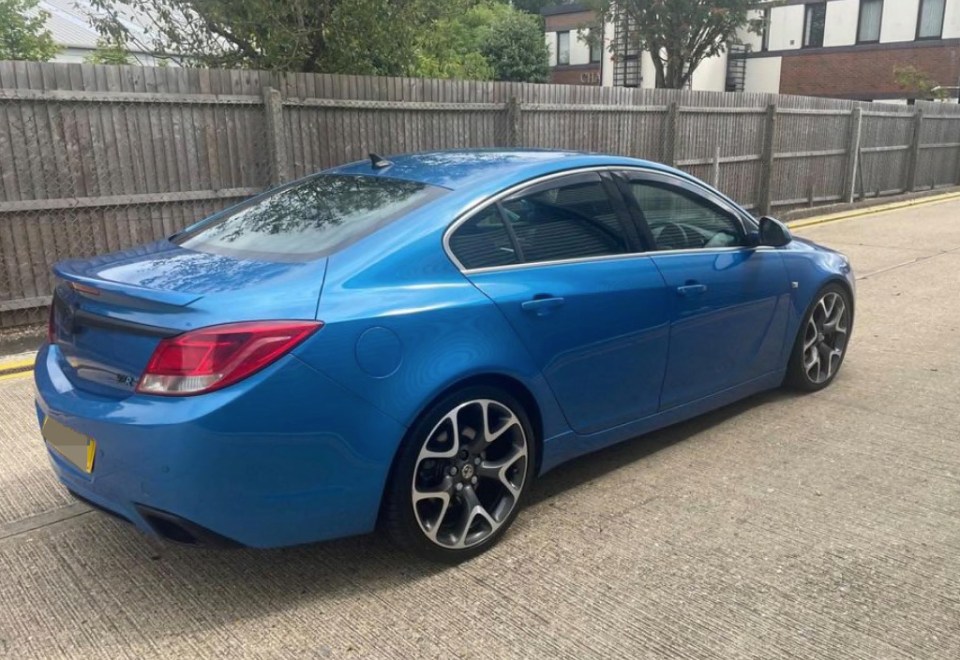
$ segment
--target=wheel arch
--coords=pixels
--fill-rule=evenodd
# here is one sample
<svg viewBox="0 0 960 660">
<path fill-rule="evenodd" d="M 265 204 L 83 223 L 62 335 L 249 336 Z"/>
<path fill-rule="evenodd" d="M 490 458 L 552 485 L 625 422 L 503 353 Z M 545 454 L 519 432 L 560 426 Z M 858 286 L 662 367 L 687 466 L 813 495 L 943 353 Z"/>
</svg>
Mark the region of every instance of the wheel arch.
<svg viewBox="0 0 960 660">
<path fill-rule="evenodd" d="M 536 469 L 535 474 L 539 473 L 542 459 L 543 439 L 544 428 L 542 414 L 538 401 L 531 389 L 516 377 L 496 372 L 486 372 L 472 375 L 458 379 L 437 393 L 418 410 L 409 428 L 414 428 L 419 420 L 439 401 L 457 391 L 473 386 L 488 386 L 501 389 L 513 396 L 520 402 L 529 418 L 534 432 L 537 456 Z"/>
<path fill-rule="evenodd" d="M 818 291 L 818 292 L 827 286 L 834 284 L 840 285 L 845 290 L 849 297 L 851 309 L 851 317 L 855 317 L 856 304 L 855 293 L 849 281 L 841 275 L 833 275 L 825 281 Z"/>
</svg>

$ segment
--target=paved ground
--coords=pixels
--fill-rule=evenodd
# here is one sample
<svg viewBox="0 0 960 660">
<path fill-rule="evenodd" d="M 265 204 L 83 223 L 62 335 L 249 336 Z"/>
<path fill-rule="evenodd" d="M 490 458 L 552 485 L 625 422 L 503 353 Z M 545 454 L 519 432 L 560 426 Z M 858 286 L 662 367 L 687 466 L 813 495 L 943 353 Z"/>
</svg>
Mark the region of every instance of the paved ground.
<svg viewBox="0 0 960 660">
<path fill-rule="evenodd" d="M 186 550 L 145 538 L 123 524 L 70 502 L 51 477 L 35 427 L 29 379 L 0 380 L 0 657 L 278 656 L 407 658 L 416 657 L 684 657 L 691 658 L 960 657 L 960 201 L 815 227 L 801 233 L 848 251 L 861 277 L 854 346 L 834 386 L 810 397 L 775 392 L 582 460 L 547 475 L 504 544 L 459 569 L 414 562 L 372 537 L 269 553 Z"/>
</svg>

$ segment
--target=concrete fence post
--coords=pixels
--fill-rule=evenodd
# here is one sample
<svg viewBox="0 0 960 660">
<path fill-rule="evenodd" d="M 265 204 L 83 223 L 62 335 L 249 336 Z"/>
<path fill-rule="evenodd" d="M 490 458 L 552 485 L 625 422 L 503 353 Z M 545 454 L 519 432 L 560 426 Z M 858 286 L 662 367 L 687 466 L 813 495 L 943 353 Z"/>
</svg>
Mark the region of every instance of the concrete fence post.
<svg viewBox="0 0 960 660">
<path fill-rule="evenodd" d="M 715 188 L 719 188 L 721 160 L 721 148 L 719 144 L 716 144 L 711 173 L 711 185 Z"/>
<path fill-rule="evenodd" d="M 907 174 L 907 179 L 905 183 L 905 190 L 909 192 L 915 191 L 917 186 L 917 179 L 920 151 L 922 127 L 923 123 L 923 109 L 917 108 L 914 115 L 913 132 L 908 159 Z"/>
<path fill-rule="evenodd" d="M 669 104 L 667 108 L 666 123 L 664 137 L 664 153 L 663 162 L 668 165 L 675 167 L 678 160 L 678 156 L 677 152 L 679 139 L 679 104 L 674 101 Z"/>
<path fill-rule="evenodd" d="M 269 87 L 264 87 L 262 91 L 264 107 L 269 169 L 269 185 L 275 186 L 290 180 L 289 166 L 283 119 L 282 97 L 279 90 Z"/>
<path fill-rule="evenodd" d="M 844 183 L 843 199 L 847 203 L 854 202 L 858 167 L 863 166 L 859 161 L 862 130 L 862 108 L 856 106 L 851 114 L 847 145 L 846 168 Z"/>
<path fill-rule="evenodd" d="M 523 147 L 523 140 L 521 120 L 522 106 L 521 102 L 515 96 L 511 96 L 506 105 L 507 125 L 507 146 L 518 147 Z"/>
<path fill-rule="evenodd" d="M 770 214 L 773 206 L 773 174 L 775 157 L 775 142 L 777 137 L 778 105 L 774 103 L 768 106 L 765 119 L 764 139 L 761 157 L 760 186 L 760 193 L 757 207 L 761 216 Z"/>
</svg>

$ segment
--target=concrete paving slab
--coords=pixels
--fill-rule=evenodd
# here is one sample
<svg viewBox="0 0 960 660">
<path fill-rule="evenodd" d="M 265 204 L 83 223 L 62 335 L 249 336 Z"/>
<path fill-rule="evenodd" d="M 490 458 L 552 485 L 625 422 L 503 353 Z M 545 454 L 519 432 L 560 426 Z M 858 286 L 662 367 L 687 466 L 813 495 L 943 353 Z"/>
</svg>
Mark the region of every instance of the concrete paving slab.
<svg viewBox="0 0 960 660">
<path fill-rule="evenodd" d="M 829 245 L 848 242 L 873 269 L 861 272 L 854 342 L 839 378 L 829 389 L 811 396 L 772 392 L 558 468 L 537 484 L 531 503 L 503 543 L 465 566 L 447 568 L 416 562 L 373 536 L 279 551 L 216 551 L 181 548 L 144 537 L 122 522 L 81 509 L 56 517 L 61 508 L 35 431 L 28 379 L 0 382 L 0 451 L 21 450 L 18 467 L 0 466 L 0 652 L 15 658 L 274 657 L 466 658 L 603 657 L 761 658 L 960 657 L 960 436 L 960 253 L 944 252 L 960 245 L 960 203 L 950 203 L 927 218 L 927 227 L 944 240 L 901 249 L 902 227 L 884 218 L 863 218 L 799 231 Z M 887 253 L 918 254 L 924 258 L 899 266 Z"/>
<path fill-rule="evenodd" d="M 36 416 L 34 412 L 32 374 L 23 374 L 0 381 L 0 461 L 0 537 L 5 525 L 53 510 L 71 503 L 72 499 L 59 484 L 50 470 L 45 448 L 39 438 Z"/>
</svg>

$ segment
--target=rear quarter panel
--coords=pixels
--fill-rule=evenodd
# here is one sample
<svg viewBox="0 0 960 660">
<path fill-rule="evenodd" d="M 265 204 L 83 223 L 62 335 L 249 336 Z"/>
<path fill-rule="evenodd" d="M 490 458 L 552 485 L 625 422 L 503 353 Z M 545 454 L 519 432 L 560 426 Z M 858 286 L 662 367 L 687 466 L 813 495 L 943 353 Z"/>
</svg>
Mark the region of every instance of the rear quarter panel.
<svg viewBox="0 0 960 660">
<path fill-rule="evenodd" d="M 298 357 L 357 394 L 405 426 L 411 425 L 433 399 L 462 380 L 481 375 L 502 375 L 520 382 L 537 399 L 545 440 L 569 432 L 553 396 L 531 358 L 495 305 L 457 270 L 442 249 L 442 231 L 432 231 L 408 242 L 397 236 L 376 234 L 331 257 L 317 315 L 324 328 L 294 352 Z"/>
</svg>

